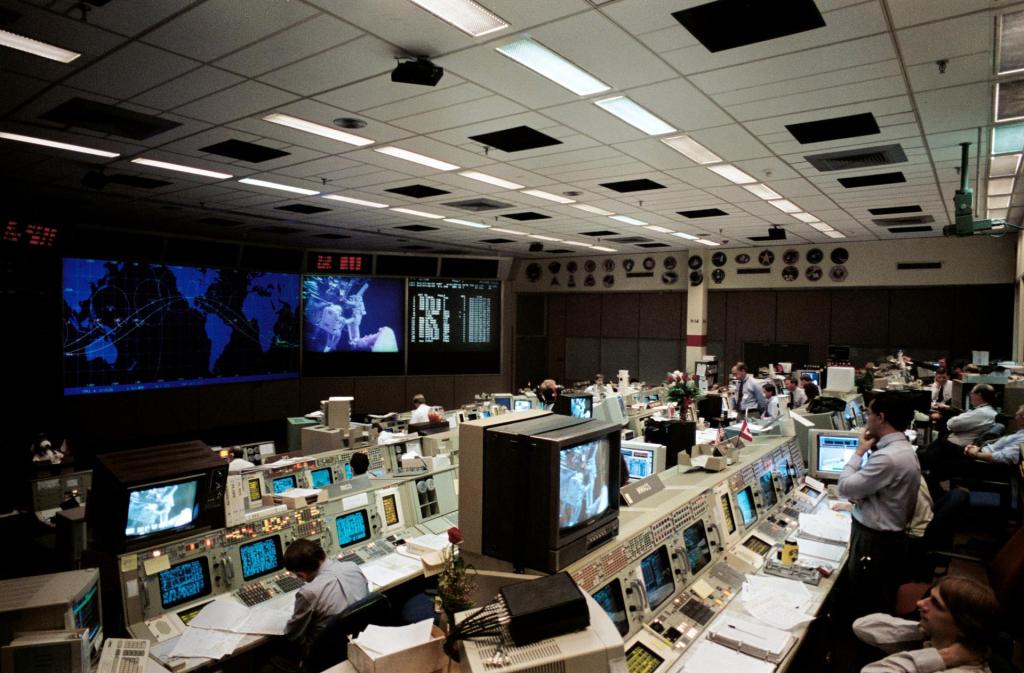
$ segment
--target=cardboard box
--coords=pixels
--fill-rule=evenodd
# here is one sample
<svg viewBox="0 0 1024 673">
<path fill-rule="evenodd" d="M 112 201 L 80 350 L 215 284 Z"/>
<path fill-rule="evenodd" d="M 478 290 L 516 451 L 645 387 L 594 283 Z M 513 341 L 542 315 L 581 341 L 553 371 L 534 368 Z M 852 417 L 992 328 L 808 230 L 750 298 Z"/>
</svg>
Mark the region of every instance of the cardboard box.
<svg viewBox="0 0 1024 673">
<path fill-rule="evenodd" d="M 429 642 L 373 659 L 354 642 L 349 642 L 347 646 L 348 660 L 358 673 L 431 673 L 442 670 L 448 660 L 442 649 L 445 634 L 436 625 L 432 627 L 432 638 Z"/>
</svg>

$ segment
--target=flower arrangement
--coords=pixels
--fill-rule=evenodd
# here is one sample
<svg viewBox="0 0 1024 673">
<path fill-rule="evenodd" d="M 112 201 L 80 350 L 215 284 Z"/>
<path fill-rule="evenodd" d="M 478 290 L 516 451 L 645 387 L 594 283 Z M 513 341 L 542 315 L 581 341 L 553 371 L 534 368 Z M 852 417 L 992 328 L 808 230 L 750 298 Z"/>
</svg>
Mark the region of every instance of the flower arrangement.
<svg viewBox="0 0 1024 673">
<path fill-rule="evenodd" d="M 454 624 L 454 613 L 474 607 L 473 595 L 476 589 L 476 583 L 473 575 L 475 571 L 472 566 L 467 565 L 458 550 L 458 545 L 462 543 L 463 537 L 458 527 L 450 527 L 448 531 L 449 546 L 444 553 L 444 564 L 437 581 L 437 594 L 435 602 L 435 611 L 445 614 L 448 625 Z"/>
<path fill-rule="evenodd" d="M 699 378 L 697 374 L 688 374 L 678 370 L 667 373 L 665 383 L 668 387 L 666 397 L 669 402 L 674 402 L 680 410 L 680 415 L 685 416 L 691 407 L 694 401 L 704 396 L 699 384 Z"/>
</svg>

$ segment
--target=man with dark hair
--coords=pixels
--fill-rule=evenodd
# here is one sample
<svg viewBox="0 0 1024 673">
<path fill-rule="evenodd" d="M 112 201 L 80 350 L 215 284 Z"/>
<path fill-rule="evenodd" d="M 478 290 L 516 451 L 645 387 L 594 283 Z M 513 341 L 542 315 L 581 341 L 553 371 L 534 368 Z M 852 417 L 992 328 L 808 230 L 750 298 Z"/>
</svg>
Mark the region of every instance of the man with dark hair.
<svg viewBox="0 0 1024 673">
<path fill-rule="evenodd" d="M 792 377 L 787 377 L 784 382 L 785 387 L 790 396 L 790 408 L 796 409 L 805 406 L 808 402 L 807 397 L 796 378 Z"/>
<path fill-rule="evenodd" d="M 298 643 L 303 657 L 307 651 L 310 644 L 324 627 L 331 617 L 344 611 L 346 607 L 369 594 L 368 582 L 355 563 L 327 559 L 324 551 L 318 543 L 307 539 L 297 539 L 287 549 L 284 556 L 284 567 L 307 583 L 296 592 L 294 611 L 285 628 L 285 634 L 289 639 Z"/>
<path fill-rule="evenodd" d="M 858 447 L 844 468 L 838 483 L 839 495 L 854 502 L 849 558 L 846 568 L 851 590 L 853 616 L 890 610 L 905 564 L 907 549 L 906 530 L 913 517 L 920 487 L 921 471 L 914 449 L 903 433 L 913 420 L 913 407 L 905 397 L 885 391 L 873 398 L 867 412 L 865 428 L 861 430 Z"/>
<path fill-rule="evenodd" d="M 413 408 L 410 419 L 410 424 L 429 423 L 429 417 L 430 407 L 427 405 L 425 396 L 422 394 L 416 394 L 413 398 L 412 402 Z"/>
<path fill-rule="evenodd" d="M 350 460 L 350 467 L 352 471 L 352 478 L 349 482 L 354 490 L 362 490 L 370 487 L 370 482 L 367 473 L 369 466 L 369 460 L 367 454 L 360 452 L 353 454 Z"/>
<path fill-rule="evenodd" d="M 985 662 L 990 653 L 990 645 L 998 629 L 999 604 L 991 588 L 980 583 L 963 577 L 947 576 L 939 580 L 917 604 L 921 619 L 917 622 L 901 619 L 882 613 L 869 615 L 856 620 L 853 626 L 855 634 L 863 641 L 891 654 L 883 659 L 862 668 L 861 673 L 920 673 L 936 671 L 987 673 Z"/>
<path fill-rule="evenodd" d="M 800 376 L 800 385 L 806 397 L 808 404 L 814 401 L 814 399 L 820 395 L 820 389 L 814 382 L 810 375 L 805 373 Z"/>
<path fill-rule="evenodd" d="M 746 364 L 738 361 L 731 370 L 732 377 L 736 380 L 735 407 L 737 414 L 742 417 L 747 412 L 755 412 L 754 416 L 761 416 L 767 407 L 767 401 L 760 386 L 748 372 Z"/>
</svg>

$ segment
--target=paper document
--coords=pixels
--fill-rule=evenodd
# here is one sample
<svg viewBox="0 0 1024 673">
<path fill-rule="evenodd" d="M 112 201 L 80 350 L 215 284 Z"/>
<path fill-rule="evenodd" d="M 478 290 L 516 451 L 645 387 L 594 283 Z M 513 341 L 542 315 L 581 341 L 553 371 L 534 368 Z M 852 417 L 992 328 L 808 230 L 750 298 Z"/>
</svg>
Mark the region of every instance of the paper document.
<svg viewBox="0 0 1024 673">
<path fill-rule="evenodd" d="M 821 542 L 809 539 L 799 539 L 799 557 L 808 556 L 834 562 L 840 561 L 845 551 L 845 546 Z"/>
<path fill-rule="evenodd" d="M 756 622 L 733 616 L 725 615 L 712 625 L 710 632 L 711 637 L 721 643 L 736 649 L 750 650 L 776 661 L 791 647 L 794 642 L 793 636 L 786 631 Z"/>
<path fill-rule="evenodd" d="M 839 512 L 826 511 L 814 514 L 800 513 L 799 518 L 799 537 L 806 537 L 823 541 L 831 541 L 847 544 L 850 539 L 852 518 Z"/>
<path fill-rule="evenodd" d="M 423 535 L 406 540 L 406 545 L 408 552 L 416 555 L 444 550 L 450 543 L 448 539 L 447 530 L 443 533 Z"/>
<path fill-rule="evenodd" d="M 812 597 L 806 586 L 801 582 L 784 578 L 761 575 L 748 575 L 744 584 L 741 596 L 745 602 L 753 598 L 768 597 L 780 605 L 801 611 L 805 610 L 810 604 Z"/>
<path fill-rule="evenodd" d="M 776 664 L 754 658 L 709 641 L 703 641 L 695 647 L 681 669 L 686 673 L 721 673 L 725 671 L 732 673 L 773 673 Z"/>
<path fill-rule="evenodd" d="M 234 626 L 245 620 L 249 614 L 249 608 L 233 600 L 222 599 L 209 602 L 189 624 L 197 628 L 230 631 L 234 631 Z"/>
<path fill-rule="evenodd" d="M 283 635 L 285 626 L 293 611 L 293 594 L 288 593 L 250 608 L 229 599 L 219 599 L 207 604 L 190 623 L 191 627 L 244 634 Z"/>
<path fill-rule="evenodd" d="M 233 652 L 239 645 L 244 636 L 236 633 L 198 628 L 190 626 L 185 631 L 177 640 L 170 654 L 173 657 L 194 657 L 212 659 L 219 659 Z"/>
<path fill-rule="evenodd" d="M 252 607 L 247 617 L 233 630 L 239 633 L 248 634 L 271 635 L 284 635 L 286 625 L 293 612 L 292 604 L 283 604 L 272 601 Z"/>
<path fill-rule="evenodd" d="M 354 640 L 368 654 L 375 658 L 397 652 L 429 642 L 432 637 L 433 620 L 428 618 L 420 622 L 400 627 L 386 627 L 370 625 Z"/>
<path fill-rule="evenodd" d="M 383 557 L 376 558 L 359 566 L 359 568 L 370 583 L 375 587 L 386 587 L 406 580 L 422 573 L 422 565 L 419 559 L 413 558 L 395 553 L 391 553 Z"/>
</svg>

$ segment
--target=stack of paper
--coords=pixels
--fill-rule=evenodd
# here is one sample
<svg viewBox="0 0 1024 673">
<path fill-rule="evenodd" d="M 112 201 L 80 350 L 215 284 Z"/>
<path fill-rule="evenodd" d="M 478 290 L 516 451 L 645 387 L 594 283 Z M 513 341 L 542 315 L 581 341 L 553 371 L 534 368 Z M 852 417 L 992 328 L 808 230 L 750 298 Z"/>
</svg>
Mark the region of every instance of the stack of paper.
<svg viewBox="0 0 1024 673">
<path fill-rule="evenodd" d="M 213 601 L 204 607 L 190 623 L 190 627 L 211 630 L 218 630 L 244 634 L 283 635 L 286 624 L 292 613 L 292 600 L 290 595 L 273 599 L 250 608 L 232 600 L 222 599 Z"/>
<path fill-rule="evenodd" d="M 447 532 L 442 533 L 425 535 L 409 539 L 408 537 L 405 542 L 408 551 L 413 554 L 419 555 L 442 551 L 450 544 Z"/>
<path fill-rule="evenodd" d="M 801 513 L 799 517 L 799 537 L 825 542 L 837 542 L 845 544 L 849 543 L 851 531 L 851 517 L 841 513 L 828 511 L 813 514 Z"/>
<path fill-rule="evenodd" d="M 400 627 L 386 627 L 374 625 L 369 625 L 353 642 L 357 644 L 372 658 L 376 658 L 411 648 L 429 642 L 432 638 L 432 630 L 433 620 L 428 618 L 420 622 Z"/>
<path fill-rule="evenodd" d="M 806 611 L 811 604 L 812 596 L 803 583 L 789 579 L 758 575 L 748 576 L 740 596 L 746 611 L 763 623 L 787 630 L 813 620 L 813 616 L 807 615 Z"/>
<path fill-rule="evenodd" d="M 772 673 L 775 668 L 775 664 L 748 656 L 709 641 L 703 641 L 693 648 L 682 669 L 686 673 L 721 673 L 725 671 L 732 673 Z"/>
<path fill-rule="evenodd" d="M 216 660 L 232 653 L 239 645 L 244 636 L 240 634 L 223 631 L 200 628 L 189 626 L 182 635 L 178 637 L 173 648 L 170 653 L 170 657 L 188 657 L 212 659 Z"/>
<path fill-rule="evenodd" d="M 709 637 L 716 642 L 763 660 L 777 662 L 781 661 L 796 642 L 796 638 L 786 631 L 730 615 L 724 615 L 709 629 Z"/>
</svg>

